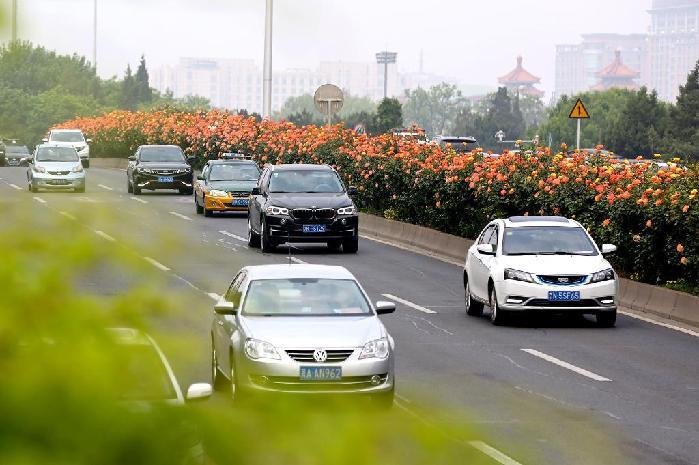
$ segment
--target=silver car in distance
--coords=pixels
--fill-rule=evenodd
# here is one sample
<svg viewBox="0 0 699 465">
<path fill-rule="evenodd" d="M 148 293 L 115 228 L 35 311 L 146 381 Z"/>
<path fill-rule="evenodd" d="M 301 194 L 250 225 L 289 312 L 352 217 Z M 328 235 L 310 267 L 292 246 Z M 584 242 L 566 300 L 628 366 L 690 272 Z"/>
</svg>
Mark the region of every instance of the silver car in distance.
<svg viewBox="0 0 699 465">
<path fill-rule="evenodd" d="M 227 292 L 215 306 L 212 328 L 212 379 L 215 389 L 228 385 L 235 400 L 246 394 L 272 392 L 310 394 L 356 394 L 368 396 L 383 408 L 391 408 L 394 395 L 394 342 L 377 315 L 395 312 L 395 304 L 391 302 L 378 302 L 373 306 L 356 278 L 343 267 L 295 264 L 281 265 L 250 266 L 242 269 L 233 280 Z"/>
</svg>

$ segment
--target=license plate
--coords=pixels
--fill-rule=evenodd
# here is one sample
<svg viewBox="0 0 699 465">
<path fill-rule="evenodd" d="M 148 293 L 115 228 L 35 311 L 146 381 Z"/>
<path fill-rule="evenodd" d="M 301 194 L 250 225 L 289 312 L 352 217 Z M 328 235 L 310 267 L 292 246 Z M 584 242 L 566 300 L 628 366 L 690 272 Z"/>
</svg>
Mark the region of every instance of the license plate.
<svg viewBox="0 0 699 465">
<path fill-rule="evenodd" d="M 19 165 L 19 160 L 13 159 L 8 159 L 7 162 L 9 166 L 14 166 Z"/>
<path fill-rule="evenodd" d="M 341 367 L 331 367 L 315 366 L 311 367 L 309 366 L 303 367 L 300 368 L 300 380 L 305 381 L 340 381 L 342 378 L 342 371 Z"/>
<path fill-rule="evenodd" d="M 55 185 L 66 185 L 70 183 L 70 181 L 62 179 L 55 179 L 53 180 L 46 181 L 50 184 Z"/>
<path fill-rule="evenodd" d="M 304 225 L 303 228 L 303 232 L 306 233 L 325 233 L 326 231 L 326 226 L 324 225 Z"/>
<path fill-rule="evenodd" d="M 170 183 L 174 182 L 174 177 L 168 176 L 159 176 L 158 178 L 158 182 L 163 183 Z"/>
<path fill-rule="evenodd" d="M 548 300 L 553 302 L 560 301 L 580 301 L 581 299 L 579 291 L 548 291 Z"/>
<path fill-rule="evenodd" d="M 249 200 L 247 199 L 233 199 L 232 204 L 232 206 L 243 206 L 247 207 L 249 202 Z"/>
</svg>

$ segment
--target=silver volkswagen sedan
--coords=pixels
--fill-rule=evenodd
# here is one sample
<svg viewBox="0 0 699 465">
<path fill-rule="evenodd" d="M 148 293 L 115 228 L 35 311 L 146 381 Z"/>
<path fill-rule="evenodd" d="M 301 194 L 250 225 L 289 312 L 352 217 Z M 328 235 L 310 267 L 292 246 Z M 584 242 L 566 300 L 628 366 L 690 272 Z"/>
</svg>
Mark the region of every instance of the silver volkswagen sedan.
<svg viewBox="0 0 699 465">
<path fill-rule="evenodd" d="M 395 312 L 395 304 L 391 302 L 378 302 L 373 306 L 356 278 L 343 267 L 299 264 L 252 266 L 243 268 L 233 280 L 227 292 L 215 306 L 212 328 L 212 374 L 214 387 L 220 389 L 228 385 L 235 400 L 247 394 L 270 392 L 366 395 L 383 408 L 391 408 L 394 395 L 394 342 L 377 315 Z"/>
</svg>

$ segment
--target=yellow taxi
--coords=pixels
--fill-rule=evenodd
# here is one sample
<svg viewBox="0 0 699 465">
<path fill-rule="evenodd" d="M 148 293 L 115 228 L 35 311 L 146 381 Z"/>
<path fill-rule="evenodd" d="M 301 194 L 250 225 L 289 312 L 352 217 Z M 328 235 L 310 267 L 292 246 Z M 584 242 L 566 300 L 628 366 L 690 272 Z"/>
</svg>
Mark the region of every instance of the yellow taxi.
<svg viewBox="0 0 699 465">
<path fill-rule="evenodd" d="M 194 200 L 197 213 L 212 216 L 214 212 L 247 212 L 251 190 L 256 186 L 260 173 L 259 167 L 254 161 L 241 158 L 227 158 L 208 161 L 195 183 L 194 190 Z"/>
</svg>

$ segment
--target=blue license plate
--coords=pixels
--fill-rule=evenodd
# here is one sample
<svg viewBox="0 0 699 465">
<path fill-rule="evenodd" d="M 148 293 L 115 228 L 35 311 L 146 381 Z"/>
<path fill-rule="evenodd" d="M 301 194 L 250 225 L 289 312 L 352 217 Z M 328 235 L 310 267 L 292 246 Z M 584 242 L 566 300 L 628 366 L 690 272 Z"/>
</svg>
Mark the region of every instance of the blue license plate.
<svg viewBox="0 0 699 465">
<path fill-rule="evenodd" d="M 15 159 L 8 159 L 7 162 L 9 166 L 15 166 L 19 165 L 19 160 Z"/>
<path fill-rule="evenodd" d="M 342 378 L 342 371 L 341 367 L 308 366 L 302 366 L 300 369 L 300 380 L 305 381 L 340 381 Z"/>
<path fill-rule="evenodd" d="M 249 200 L 247 199 L 233 199 L 232 204 L 232 206 L 243 206 L 247 207 L 248 205 Z"/>
<path fill-rule="evenodd" d="M 159 176 L 158 178 L 158 182 L 163 183 L 170 183 L 174 182 L 174 177 L 168 176 Z"/>
<path fill-rule="evenodd" d="M 324 225 L 303 225 L 303 232 L 306 233 L 325 233 L 326 231 L 326 226 Z"/>
<path fill-rule="evenodd" d="M 562 301 L 566 302 L 573 301 L 580 301 L 581 299 L 579 291 L 548 291 L 548 300 L 554 302 L 558 302 Z"/>
</svg>

